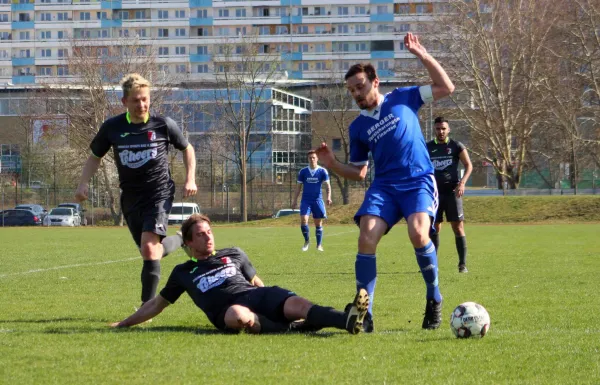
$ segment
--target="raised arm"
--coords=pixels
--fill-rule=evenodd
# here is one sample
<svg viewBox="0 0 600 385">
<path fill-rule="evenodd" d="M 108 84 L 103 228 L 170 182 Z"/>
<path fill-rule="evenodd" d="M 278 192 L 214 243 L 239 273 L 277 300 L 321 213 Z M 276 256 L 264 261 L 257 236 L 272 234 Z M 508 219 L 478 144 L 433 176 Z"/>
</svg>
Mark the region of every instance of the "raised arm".
<svg viewBox="0 0 600 385">
<path fill-rule="evenodd" d="M 151 300 L 146 302 L 133 314 L 124 320 L 110 324 L 111 327 L 128 327 L 136 325 L 144 322 L 155 317 L 155 316 L 159 314 L 168 306 L 169 306 L 169 302 L 161 296 L 157 295 L 156 297 Z"/>
<path fill-rule="evenodd" d="M 404 38 L 405 47 L 418 58 L 419 58 L 427 70 L 432 81 L 432 95 L 434 100 L 438 100 L 451 94 L 455 88 L 452 82 L 445 71 L 437 60 L 433 58 L 419 42 L 418 36 L 411 33 L 408 33 Z"/>
<path fill-rule="evenodd" d="M 78 187 L 75 194 L 75 199 L 79 202 L 85 201 L 88 197 L 89 182 L 92 177 L 97 171 L 101 162 L 102 158 L 96 157 L 95 155 L 91 154 L 88 158 L 84 166 Z"/>
<path fill-rule="evenodd" d="M 183 154 L 183 158 L 184 166 L 186 170 L 186 179 L 184 189 L 184 197 L 188 197 L 197 194 L 197 186 L 195 181 L 195 177 L 196 161 L 195 152 L 193 147 L 190 143 L 182 152 Z"/>
</svg>

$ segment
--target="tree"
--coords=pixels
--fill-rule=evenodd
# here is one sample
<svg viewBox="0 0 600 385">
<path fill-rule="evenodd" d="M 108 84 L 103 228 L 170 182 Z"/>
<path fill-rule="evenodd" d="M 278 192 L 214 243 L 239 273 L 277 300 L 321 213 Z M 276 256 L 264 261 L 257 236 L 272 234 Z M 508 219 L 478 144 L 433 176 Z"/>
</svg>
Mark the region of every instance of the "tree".
<svg viewBox="0 0 600 385">
<path fill-rule="evenodd" d="M 271 97 L 271 89 L 274 83 L 284 76 L 280 69 L 280 55 L 272 52 L 272 46 L 260 44 L 256 36 L 242 36 L 224 40 L 219 46 L 219 51 L 213 53 L 213 64 L 216 83 L 219 88 L 214 91 L 214 117 L 213 132 L 219 132 L 225 150 L 222 156 L 234 164 L 239 172 L 240 188 L 240 201 L 241 221 L 247 221 L 247 185 L 250 180 L 249 167 L 255 152 L 264 148 L 273 129 L 270 117 L 271 111 L 268 102 Z"/>
<path fill-rule="evenodd" d="M 543 64 L 546 59 L 544 49 L 552 27 L 558 16 L 548 0 L 449 0 L 448 13 L 441 16 L 438 25 L 444 28 L 436 33 L 439 46 L 444 47 L 443 65 L 459 91 L 450 97 L 456 105 L 450 117 L 463 120 L 471 133 L 471 152 L 492 164 L 498 176 L 499 188 L 505 180 L 511 189 L 518 188 L 524 167 L 527 153 L 539 116 L 544 113 L 537 85 L 545 77 Z"/>
</svg>

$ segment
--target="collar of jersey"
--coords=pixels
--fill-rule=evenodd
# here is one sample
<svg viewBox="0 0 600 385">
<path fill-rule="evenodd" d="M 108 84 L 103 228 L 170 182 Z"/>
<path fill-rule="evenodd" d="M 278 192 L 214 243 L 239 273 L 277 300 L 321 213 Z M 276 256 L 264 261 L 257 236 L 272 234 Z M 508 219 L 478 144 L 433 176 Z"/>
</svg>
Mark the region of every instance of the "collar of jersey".
<svg viewBox="0 0 600 385">
<path fill-rule="evenodd" d="M 198 261 L 195 257 L 191 257 L 191 261 L 197 263 Z M 214 249 L 211 255 L 212 256 L 216 255 L 216 251 Z"/>
<path fill-rule="evenodd" d="M 320 167 L 318 164 L 315 169 L 310 168 L 310 166 L 307 166 L 308 169 L 310 174 L 312 175 L 310 176 L 314 176 L 314 175 L 316 172 Z"/>
<path fill-rule="evenodd" d="M 435 145 L 436 144 L 440 144 L 437 139 L 438 138 L 434 138 Z M 446 140 L 444 142 L 446 145 L 449 141 L 449 137 L 446 137 Z"/>
<path fill-rule="evenodd" d="M 131 120 L 130 119 L 130 114 L 128 110 L 126 113 L 126 119 L 128 123 L 128 124 L 132 124 Z M 143 123 L 147 123 L 149 119 L 150 115 L 151 114 L 147 113 Z"/>
<path fill-rule="evenodd" d="M 379 94 L 378 99 L 378 105 L 370 111 L 365 109 L 366 110 L 361 110 L 361 115 L 369 117 L 376 119 L 378 119 L 381 111 L 381 107 L 385 99 L 384 95 Z"/>
</svg>

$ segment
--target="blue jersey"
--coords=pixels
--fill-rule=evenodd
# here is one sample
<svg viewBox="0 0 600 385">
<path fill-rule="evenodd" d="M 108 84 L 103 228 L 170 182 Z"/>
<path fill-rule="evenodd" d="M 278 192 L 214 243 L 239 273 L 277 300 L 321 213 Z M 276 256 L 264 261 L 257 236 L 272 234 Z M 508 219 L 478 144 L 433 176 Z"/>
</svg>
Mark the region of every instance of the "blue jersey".
<svg viewBox="0 0 600 385">
<path fill-rule="evenodd" d="M 302 201 L 315 201 L 322 198 L 321 186 L 324 181 L 329 181 L 329 175 L 326 169 L 318 166 L 314 170 L 307 166 L 299 171 L 297 182 L 303 184 Z"/>
<path fill-rule="evenodd" d="M 434 171 L 420 127 L 418 117 L 418 110 L 424 104 L 418 86 L 398 88 L 384 96 L 383 102 L 371 111 L 363 110 L 359 116 L 352 122 L 349 128 L 350 138 L 350 163 L 357 165 L 363 165 L 367 163 L 370 151 L 374 160 L 375 172 L 375 182 L 382 182 L 386 184 L 402 184 L 409 183 L 426 175 L 433 174 Z"/>
</svg>

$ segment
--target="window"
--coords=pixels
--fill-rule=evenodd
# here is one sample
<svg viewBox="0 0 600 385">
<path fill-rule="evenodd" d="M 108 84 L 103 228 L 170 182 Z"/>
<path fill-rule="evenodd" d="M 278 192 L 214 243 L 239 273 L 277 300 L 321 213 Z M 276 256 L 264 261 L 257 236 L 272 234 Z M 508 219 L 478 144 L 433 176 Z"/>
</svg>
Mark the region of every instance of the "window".
<svg viewBox="0 0 600 385">
<path fill-rule="evenodd" d="M 185 10 L 176 10 L 175 13 L 175 18 L 186 18 L 186 14 Z"/>
<path fill-rule="evenodd" d="M 358 15 L 365 15 L 367 14 L 366 7 L 362 6 L 356 6 L 355 9 L 355 14 Z"/>
<path fill-rule="evenodd" d="M 167 19 L 169 18 L 168 11 L 169 10 L 159 10 L 158 13 L 158 19 Z"/>
<path fill-rule="evenodd" d="M 181 37 L 186 36 L 186 32 L 185 28 L 177 28 L 175 29 L 176 35 L 177 37 Z"/>
<path fill-rule="evenodd" d="M 340 15 L 348 15 L 349 13 L 349 7 L 345 6 L 347 7 L 338 7 L 337 14 Z"/>
<path fill-rule="evenodd" d="M 169 74 L 170 72 L 170 66 L 166 64 L 162 64 L 160 65 L 159 66 L 159 71 L 163 73 L 164 74 Z"/>
<path fill-rule="evenodd" d="M 315 65 L 315 70 L 327 70 L 327 67 L 326 62 L 322 61 L 323 62 L 316 62 Z"/>
<path fill-rule="evenodd" d="M 161 56 L 168 56 L 169 54 L 169 47 L 159 47 L 158 55 Z"/>
<path fill-rule="evenodd" d="M 326 32 L 325 27 L 326 26 L 315 26 L 315 34 L 322 34 Z"/>
<path fill-rule="evenodd" d="M 400 32 L 406 32 L 410 31 L 410 24 L 400 24 Z"/>
<path fill-rule="evenodd" d="M 228 27 L 219 27 L 217 30 L 217 35 L 220 36 L 229 36 L 230 32 Z"/>
<path fill-rule="evenodd" d="M 197 66 L 197 72 L 200 73 L 208 73 L 208 65 L 206 64 L 201 64 Z"/>
<path fill-rule="evenodd" d="M 276 26 L 276 35 L 279 35 L 288 34 L 288 28 L 287 26 L 283 26 L 280 25 Z"/>
<path fill-rule="evenodd" d="M 348 34 L 349 32 L 349 26 L 344 24 L 341 24 L 337 26 L 337 33 L 344 34 Z"/>
<path fill-rule="evenodd" d="M 58 57 L 61 58 L 65 58 L 69 56 L 68 53 L 68 49 L 58 49 Z"/>
<path fill-rule="evenodd" d="M 398 8 L 398 14 L 409 14 L 410 12 L 410 6 L 408 5 L 400 5 Z"/>
<path fill-rule="evenodd" d="M 40 37 L 42 40 L 47 39 L 51 39 L 51 31 L 41 31 L 40 36 Z"/>
<path fill-rule="evenodd" d="M 175 53 L 177 55 L 185 55 L 186 53 L 186 47 L 184 46 L 179 46 L 174 48 L 176 49 Z"/>
<path fill-rule="evenodd" d="M 80 12 L 79 16 L 80 16 L 79 20 L 90 20 L 91 17 L 90 12 Z"/>
<path fill-rule="evenodd" d="M 19 56 L 21 58 L 27 58 L 31 57 L 31 53 L 29 49 L 22 49 L 21 51 L 20 49 Z"/>
<path fill-rule="evenodd" d="M 366 25 L 362 24 L 358 24 L 354 26 L 354 29 L 355 33 L 366 33 Z"/>
<path fill-rule="evenodd" d="M 39 75 L 42 76 L 52 76 L 52 67 L 39 67 L 38 72 Z"/>
<path fill-rule="evenodd" d="M 236 35 L 239 36 L 246 35 L 246 31 L 247 31 L 245 26 L 243 27 L 237 27 L 236 30 Z"/>
<path fill-rule="evenodd" d="M 229 10 L 227 9 L 219 9 L 218 12 L 218 16 L 221 17 L 229 17 Z"/>
<path fill-rule="evenodd" d="M 158 37 L 168 37 L 169 35 L 169 30 L 165 28 L 160 28 L 162 29 L 158 29 Z"/>
<path fill-rule="evenodd" d="M 259 47 L 259 53 L 265 54 L 263 53 L 268 53 L 270 52 L 270 48 L 268 44 L 261 44 Z"/>
<path fill-rule="evenodd" d="M 422 4 L 418 5 L 416 5 L 416 13 L 418 14 L 422 14 L 427 13 L 427 9 L 426 5 Z"/>
<path fill-rule="evenodd" d="M 203 10 L 197 10 L 196 17 L 199 18 L 207 18 L 208 16 L 208 11 L 205 9 L 201 9 Z"/>
<path fill-rule="evenodd" d="M 0 22 L 8 22 L 8 14 L 6 13 L 2 13 L 4 14 L 0 14 Z"/>
<path fill-rule="evenodd" d="M 50 13 L 41 13 L 40 16 L 40 20 L 43 21 L 51 21 L 52 18 Z"/>
<path fill-rule="evenodd" d="M 145 11 L 141 10 L 136 10 L 135 13 L 135 17 L 133 17 L 137 20 L 145 19 Z"/>
<path fill-rule="evenodd" d="M 246 9 L 242 8 L 243 9 L 236 9 L 236 17 L 240 18 L 245 17 L 246 17 Z"/>
<path fill-rule="evenodd" d="M 326 45 L 323 43 L 318 43 L 320 44 L 315 44 L 315 52 L 317 52 L 321 53 L 326 52 Z"/>
<path fill-rule="evenodd" d="M 18 21 L 31 21 L 31 16 L 29 14 L 25 13 L 19 13 L 18 16 Z"/>
<path fill-rule="evenodd" d="M 80 37 L 83 38 L 90 38 L 91 36 L 91 31 L 89 30 L 81 30 L 80 33 Z"/>
<path fill-rule="evenodd" d="M 42 49 L 41 52 L 41 57 L 46 58 L 50 58 L 52 56 L 51 53 L 51 49 Z"/>
<path fill-rule="evenodd" d="M 299 25 L 298 24 L 296 33 L 299 34 L 308 34 L 308 26 L 306 25 Z"/>
<path fill-rule="evenodd" d="M 389 68 L 389 62 L 387 61 L 381 61 L 377 63 L 377 69 L 380 70 L 388 70 Z"/>
<path fill-rule="evenodd" d="M 208 46 L 197 46 L 197 54 L 200 55 L 207 55 L 208 53 Z"/>
<path fill-rule="evenodd" d="M 129 37 L 129 30 L 127 29 L 119 29 L 119 37 Z"/>
<path fill-rule="evenodd" d="M 275 16 L 285 16 L 283 17 L 289 16 L 288 9 L 288 7 L 280 7 L 275 9 Z"/>
<path fill-rule="evenodd" d="M 106 47 L 102 47 L 98 49 L 98 56 L 101 57 L 107 57 L 109 54 L 109 49 Z"/>
<path fill-rule="evenodd" d="M 129 18 L 129 11 L 120 11 L 119 14 L 119 18 L 122 20 L 128 20 Z"/>
<path fill-rule="evenodd" d="M 69 76 L 68 67 L 64 66 L 60 66 L 58 67 L 57 68 L 57 75 L 60 76 Z"/>
<path fill-rule="evenodd" d="M 20 31 L 19 34 L 19 40 L 30 40 L 30 32 L 28 31 Z"/>
<path fill-rule="evenodd" d="M 377 7 L 377 13 L 380 14 L 385 14 L 389 13 L 387 5 L 380 5 L 378 6 Z"/>
<path fill-rule="evenodd" d="M 298 16 L 305 16 L 309 14 L 308 9 L 308 7 L 304 7 L 302 8 L 298 8 Z"/>
<path fill-rule="evenodd" d="M 309 66 L 308 62 L 300 62 L 296 64 L 299 71 L 308 71 L 309 67 Z"/>
<path fill-rule="evenodd" d="M 260 26 L 259 29 L 259 35 L 270 35 L 270 27 L 268 26 Z"/>
<path fill-rule="evenodd" d="M 107 12 L 97 12 L 96 15 L 98 20 L 107 20 L 108 18 Z"/>
<path fill-rule="evenodd" d="M 296 52 L 309 52 L 309 48 L 308 44 L 297 44 L 296 47 Z"/>
<path fill-rule="evenodd" d="M 209 32 L 208 29 L 204 28 L 198 28 L 197 30 L 198 36 L 209 36 Z"/>
<path fill-rule="evenodd" d="M 176 72 L 177 73 L 186 73 L 187 71 L 186 64 L 178 64 L 175 66 Z"/>
<path fill-rule="evenodd" d="M 147 32 L 146 29 L 136 29 L 136 36 L 138 37 L 145 38 L 147 36 Z"/>
<path fill-rule="evenodd" d="M 67 12 L 60 12 L 58 13 L 57 14 L 57 20 L 60 21 L 67 21 L 69 20 Z"/>
<path fill-rule="evenodd" d="M 65 31 L 58 31 L 57 34 L 57 36 L 59 40 L 61 39 L 65 39 Z"/>
<path fill-rule="evenodd" d="M 332 141 L 332 151 L 341 151 L 342 147 L 342 143 L 341 138 L 333 138 Z"/>
</svg>

